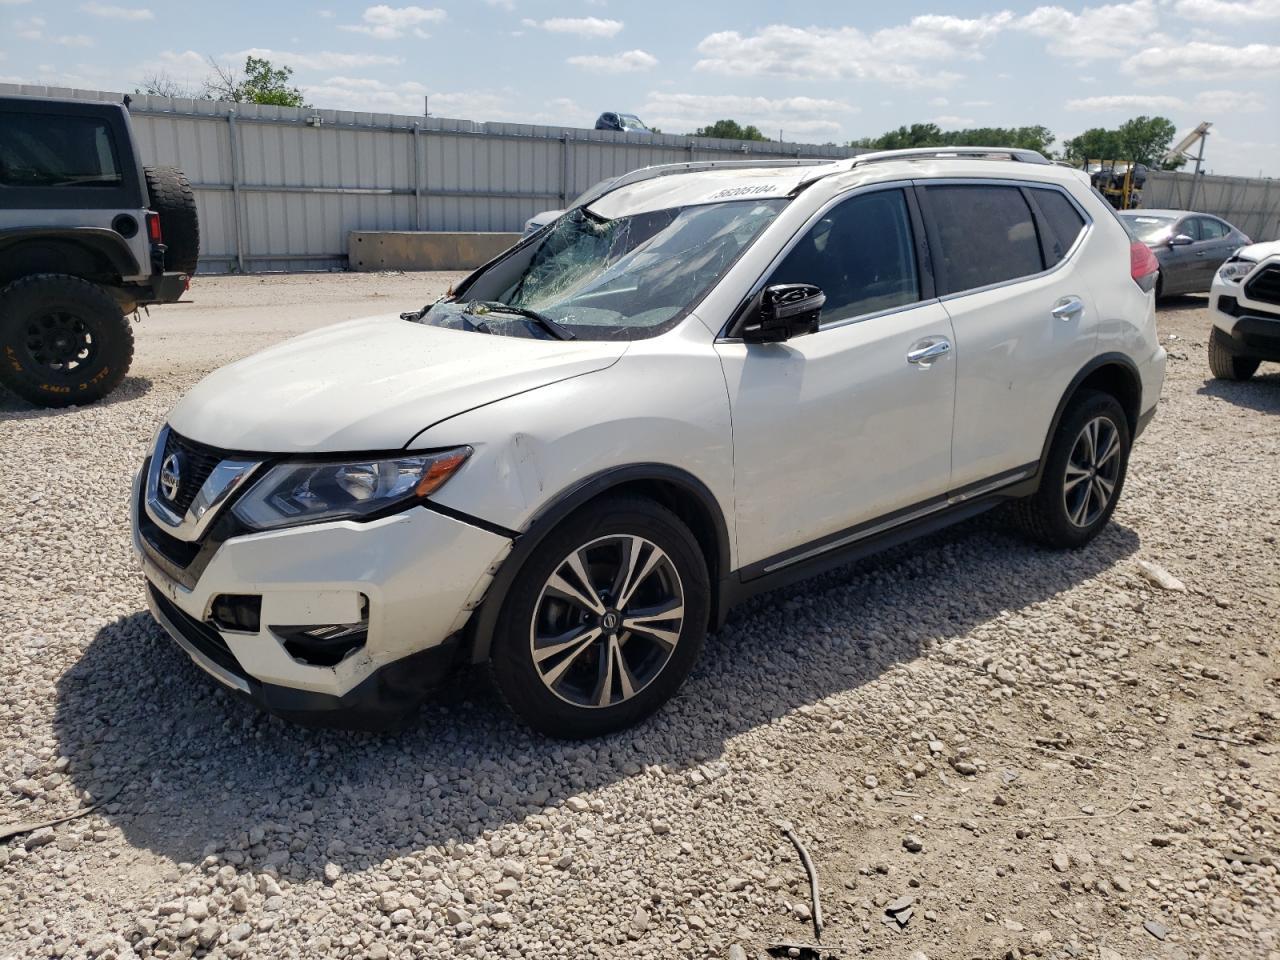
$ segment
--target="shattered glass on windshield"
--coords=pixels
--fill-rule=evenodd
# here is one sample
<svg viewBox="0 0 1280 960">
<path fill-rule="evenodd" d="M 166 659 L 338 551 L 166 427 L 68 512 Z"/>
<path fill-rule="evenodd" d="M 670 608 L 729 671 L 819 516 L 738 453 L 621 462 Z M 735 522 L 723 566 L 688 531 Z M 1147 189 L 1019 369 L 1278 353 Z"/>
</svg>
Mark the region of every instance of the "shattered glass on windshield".
<svg viewBox="0 0 1280 960">
<path fill-rule="evenodd" d="M 421 322 L 506 335 L 546 337 L 554 327 L 538 322 L 538 315 L 582 339 L 635 339 L 656 335 L 685 316 L 786 204 L 785 198 L 703 204 L 652 211 L 607 220 L 584 207 L 572 210 L 554 224 L 528 254 L 519 253 L 487 270 L 501 286 L 497 288 L 482 274 L 454 303 L 439 303 L 423 317 Z M 476 325 L 476 316 L 459 313 L 478 299 L 486 302 L 483 327 Z M 501 312 L 501 303 L 521 310 L 526 315 Z M 524 260 L 522 270 L 508 265 Z"/>
</svg>

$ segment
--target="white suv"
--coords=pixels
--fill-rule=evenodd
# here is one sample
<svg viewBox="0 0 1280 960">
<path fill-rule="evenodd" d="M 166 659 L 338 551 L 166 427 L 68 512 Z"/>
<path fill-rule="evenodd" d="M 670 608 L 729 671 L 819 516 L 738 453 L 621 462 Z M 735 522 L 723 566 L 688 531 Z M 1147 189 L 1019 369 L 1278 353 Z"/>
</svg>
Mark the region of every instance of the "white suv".
<svg viewBox="0 0 1280 960">
<path fill-rule="evenodd" d="M 742 599 L 1010 501 L 1030 532 L 1049 546 L 1081 547 L 1107 523 L 1123 485 L 1130 445 L 1155 412 L 1165 369 L 1152 306 L 1157 266 L 1080 174 L 1023 151 L 968 149 L 879 153 L 836 162 L 693 163 L 643 169 L 603 187 L 419 312 L 341 323 L 282 344 L 209 375 L 173 410 L 136 482 L 133 531 L 155 617 L 204 670 L 273 711 L 297 719 L 357 726 L 400 723 L 457 664 L 488 661 L 500 693 L 525 721 L 552 736 L 591 736 L 634 723 L 670 699 L 691 670 L 706 634 Z"/>
<path fill-rule="evenodd" d="M 1209 365 L 1214 376 L 1220 379 L 1247 380 L 1254 374 L 1262 361 L 1280 361 L 1280 240 L 1243 246 L 1219 268 L 1211 288 L 1210 301 L 1213 326 L 1208 347 Z"/>
</svg>

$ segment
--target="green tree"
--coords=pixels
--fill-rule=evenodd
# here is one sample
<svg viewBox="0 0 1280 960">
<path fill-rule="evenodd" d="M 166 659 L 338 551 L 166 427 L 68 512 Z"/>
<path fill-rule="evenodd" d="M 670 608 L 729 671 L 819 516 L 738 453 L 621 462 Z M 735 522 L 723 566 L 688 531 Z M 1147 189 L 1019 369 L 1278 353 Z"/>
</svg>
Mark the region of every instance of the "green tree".
<svg viewBox="0 0 1280 960">
<path fill-rule="evenodd" d="M 945 131 L 933 123 L 917 123 L 909 126 L 905 125 L 876 137 L 867 137 L 852 141 L 849 145 L 856 148 L 884 150 L 926 147 L 965 146 L 985 146 L 1027 149 L 1045 152 L 1054 138 L 1052 131 L 1042 125 L 1035 125 L 1010 128 L 988 127 Z"/>
<path fill-rule="evenodd" d="M 770 140 L 754 125 L 741 126 L 738 122 L 730 119 L 721 119 L 710 125 L 696 129 L 691 136 L 735 140 L 758 141 Z"/>
<path fill-rule="evenodd" d="M 1077 164 L 1089 160 L 1107 160 L 1132 161 L 1166 169 L 1175 169 L 1185 162 L 1181 157 L 1165 163 L 1162 158 L 1171 145 L 1176 132 L 1176 126 L 1165 117 L 1149 117 L 1144 115 L 1129 120 L 1114 129 L 1092 128 L 1064 142 L 1062 157 Z"/>
<path fill-rule="evenodd" d="M 289 66 L 276 67 L 268 59 L 247 56 L 242 77 L 232 68 L 222 66 L 210 58 L 214 74 L 205 81 L 205 96 L 210 99 L 294 107 L 309 107 L 301 91 L 289 83 L 293 72 Z"/>
</svg>

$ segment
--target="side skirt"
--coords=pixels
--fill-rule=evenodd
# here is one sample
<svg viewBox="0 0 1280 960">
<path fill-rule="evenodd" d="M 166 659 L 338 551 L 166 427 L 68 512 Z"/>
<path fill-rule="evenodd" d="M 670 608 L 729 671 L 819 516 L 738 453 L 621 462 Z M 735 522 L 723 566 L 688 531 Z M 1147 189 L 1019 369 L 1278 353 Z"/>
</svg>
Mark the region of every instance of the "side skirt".
<svg viewBox="0 0 1280 960">
<path fill-rule="evenodd" d="M 714 628 L 722 626 L 729 610 L 753 596 L 819 575 L 830 570 L 936 532 L 990 510 L 1006 500 L 1031 494 L 1035 491 L 1037 464 L 1029 465 L 906 508 L 744 567 L 731 574 L 720 582 L 721 599 Z"/>
</svg>

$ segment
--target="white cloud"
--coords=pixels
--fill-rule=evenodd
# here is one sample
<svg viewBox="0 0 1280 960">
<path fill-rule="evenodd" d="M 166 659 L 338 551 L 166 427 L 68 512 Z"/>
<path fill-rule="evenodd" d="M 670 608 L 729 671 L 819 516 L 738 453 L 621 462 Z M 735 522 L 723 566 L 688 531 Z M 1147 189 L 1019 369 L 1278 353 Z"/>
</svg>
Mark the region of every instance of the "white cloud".
<svg viewBox="0 0 1280 960">
<path fill-rule="evenodd" d="M 1183 109 L 1186 105 L 1185 101 L 1177 97 L 1165 95 L 1119 94 L 1097 96 L 1068 100 L 1065 106 L 1067 110 L 1077 112 L 1135 111 L 1142 112 L 1157 112 Z"/>
<path fill-rule="evenodd" d="M 1254 78 L 1261 76 L 1280 74 L 1280 46 L 1260 43 L 1231 46 L 1194 41 L 1186 44 L 1153 46 L 1139 51 L 1123 62 L 1120 69 L 1144 82 L 1155 83 L 1170 79 L 1189 80 L 1213 79 L 1229 75 L 1239 75 Z"/>
<path fill-rule="evenodd" d="M 91 15 L 103 18 L 130 21 L 148 21 L 154 19 L 154 14 L 150 9 L 126 7 L 95 2 L 88 2 L 79 7 L 82 11 Z"/>
<path fill-rule="evenodd" d="M 31 2 L 31 0 L 0 0 L 0 6 L 16 6 Z"/>
<path fill-rule="evenodd" d="M 659 92 L 650 92 L 641 111 L 642 120 L 670 132 L 680 132 L 711 124 L 720 119 L 731 118 L 745 125 L 754 123 L 768 136 L 775 137 L 780 128 L 789 139 L 801 136 L 818 137 L 824 139 L 838 135 L 843 125 L 833 117 L 854 114 L 858 108 L 839 100 L 804 97 L 769 98 L 760 96 L 734 95 L 706 95 Z"/>
<path fill-rule="evenodd" d="M 241 51 L 222 54 L 222 59 L 241 61 L 250 56 L 267 59 L 277 64 L 283 63 L 292 67 L 320 71 L 356 69 L 361 67 L 393 65 L 401 63 L 401 58 L 397 56 L 366 54 L 352 54 L 327 51 L 307 52 L 295 52 L 276 50 L 268 48 L 250 48 Z"/>
<path fill-rule="evenodd" d="M 1154 0 L 1133 0 L 1133 2 L 1085 8 L 1076 13 L 1059 6 L 1041 6 L 1013 22 L 1012 27 L 1048 39 L 1047 51 L 1054 55 L 1080 60 L 1105 59 L 1121 55 L 1150 41 L 1158 19 Z"/>
<path fill-rule="evenodd" d="M 984 46 L 1013 21 L 1012 13 L 1002 12 L 970 19 L 935 15 L 917 16 L 905 25 L 882 29 L 869 34 L 853 27 L 828 28 L 769 25 L 748 36 L 733 30 L 710 34 L 697 45 L 702 58 L 694 65 L 696 70 L 732 76 L 768 75 L 802 79 L 841 80 L 870 80 L 920 87 L 950 87 L 960 75 L 936 68 L 941 61 L 981 59 Z"/>
<path fill-rule="evenodd" d="M 334 76 L 320 83 L 301 85 L 306 97 L 319 108 L 382 112 L 421 116 L 424 108 L 424 97 L 428 97 L 431 115 L 478 121 L 518 122 L 570 126 L 585 126 L 594 121 L 595 114 L 589 115 L 569 97 L 549 100 L 541 110 L 529 111 L 521 108 L 518 92 L 511 90 L 489 91 L 439 91 L 415 81 L 389 82 L 363 77 Z"/>
<path fill-rule="evenodd" d="M 206 56 L 191 50 L 187 50 L 182 52 L 168 51 L 161 52 L 158 57 L 158 66 L 165 71 L 183 70 L 188 71 L 197 70 L 206 71 L 210 68 Z"/>
<path fill-rule="evenodd" d="M 972 108 L 983 108 L 990 107 L 993 105 L 992 101 L 980 99 L 962 101 L 962 106 Z"/>
<path fill-rule="evenodd" d="M 610 38 L 618 34 L 624 27 L 624 23 L 617 20 L 592 17 L 580 18 L 569 18 L 560 17 L 541 20 L 525 19 L 521 22 L 527 27 L 536 28 L 555 33 L 564 33 L 593 38 Z"/>
<path fill-rule="evenodd" d="M 514 10 L 515 6 L 514 0 L 484 0 L 488 5 L 509 11 Z"/>
<path fill-rule="evenodd" d="M 14 22 L 14 33 L 18 38 L 30 40 L 38 40 L 42 38 L 45 19 L 38 17 L 32 17 Z"/>
<path fill-rule="evenodd" d="M 1241 22 L 1280 18 L 1280 3 L 1275 0 L 1177 0 L 1173 7 L 1175 14 L 1187 19 L 1215 22 L 1219 24 L 1237 24 Z"/>
<path fill-rule="evenodd" d="M 968 127 L 973 125 L 975 121 L 971 117 L 952 115 L 942 115 L 933 118 L 931 121 L 941 127 L 960 128 Z"/>
<path fill-rule="evenodd" d="M 362 24 L 341 25 L 342 30 L 361 33 L 378 39 L 391 40 L 410 34 L 420 38 L 426 38 L 430 35 L 423 29 L 422 24 L 444 21 L 448 15 L 443 9 L 412 6 L 397 8 L 381 4 L 366 8 L 362 15 Z"/>
<path fill-rule="evenodd" d="M 568 57 L 567 62 L 572 65 L 597 72 L 612 73 L 625 73 L 649 70 L 658 64 L 658 58 L 642 50 L 636 49 L 617 54 L 605 55 L 581 55 Z"/>
<path fill-rule="evenodd" d="M 947 106 L 949 102 L 948 98 L 942 96 L 938 96 L 929 101 L 930 105 L 937 106 Z"/>
<path fill-rule="evenodd" d="M 1211 111 L 1229 110 L 1232 114 L 1261 112 L 1267 108 L 1264 99 L 1259 93 L 1224 90 L 1210 90 L 1199 93 L 1191 100 L 1169 95 L 1122 94 L 1098 96 L 1068 100 L 1065 106 L 1068 111 L 1079 112 L 1101 112 L 1116 111 L 1156 113 L 1160 112 Z"/>
<path fill-rule="evenodd" d="M 318 15 L 323 19 L 332 19 L 336 17 L 335 11 L 328 9 L 322 9 L 318 11 Z"/>
<path fill-rule="evenodd" d="M 65 35 L 51 36 L 48 39 L 57 44 L 72 47 L 93 47 L 95 42 L 92 37 L 81 34 Z"/>
</svg>

